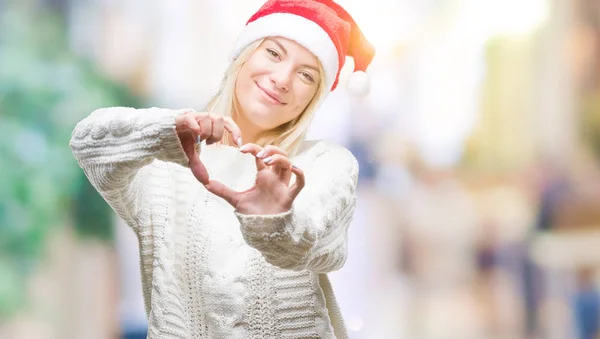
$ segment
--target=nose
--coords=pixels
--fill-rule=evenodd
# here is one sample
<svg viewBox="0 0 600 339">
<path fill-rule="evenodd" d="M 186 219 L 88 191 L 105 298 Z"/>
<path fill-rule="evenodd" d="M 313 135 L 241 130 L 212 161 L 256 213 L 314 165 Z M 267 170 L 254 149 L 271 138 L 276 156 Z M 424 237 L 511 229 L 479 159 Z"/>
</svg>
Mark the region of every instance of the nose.
<svg viewBox="0 0 600 339">
<path fill-rule="evenodd" d="M 276 88 L 282 91 L 287 92 L 290 88 L 291 84 L 292 70 L 287 67 L 280 67 L 279 69 L 275 70 L 271 74 L 271 81 Z"/>
</svg>

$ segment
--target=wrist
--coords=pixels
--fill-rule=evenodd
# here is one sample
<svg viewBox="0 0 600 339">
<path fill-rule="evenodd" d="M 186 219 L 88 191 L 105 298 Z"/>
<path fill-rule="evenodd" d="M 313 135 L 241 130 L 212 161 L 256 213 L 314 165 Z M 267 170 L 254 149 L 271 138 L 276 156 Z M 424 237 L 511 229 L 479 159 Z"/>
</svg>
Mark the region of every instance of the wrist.
<svg viewBox="0 0 600 339">
<path fill-rule="evenodd" d="M 291 209 L 292 205 L 291 203 L 287 204 L 271 204 L 264 206 L 248 205 L 250 206 L 238 206 L 235 210 L 236 213 L 247 215 L 272 215 L 284 213 L 288 212 Z"/>
</svg>

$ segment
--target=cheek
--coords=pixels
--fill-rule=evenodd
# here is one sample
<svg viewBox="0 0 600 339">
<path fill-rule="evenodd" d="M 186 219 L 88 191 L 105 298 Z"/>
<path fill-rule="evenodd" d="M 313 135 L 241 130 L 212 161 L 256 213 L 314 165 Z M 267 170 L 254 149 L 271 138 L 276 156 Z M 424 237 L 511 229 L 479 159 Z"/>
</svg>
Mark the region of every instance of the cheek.
<svg viewBox="0 0 600 339">
<path fill-rule="evenodd" d="M 296 92 L 294 103 L 288 110 L 285 118 L 286 122 L 292 120 L 302 113 L 310 103 L 316 94 L 316 90 L 310 87 L 306 87 L 301 89 Z"/>
<path fill-rule="evenodd" d="M 296 103 L 299 110 L 302 111 L 307 107 L 316 94 L 316 89 L 311 86 L 304 86 L 306 87 L 300 89 L 297 93 L 296 97 L 297 99 L 297 103 Z"/>
<path fill-rule="evenodd" d="M 244 65 L 240 70 L 238 77 L 240 85 L 240 89 L 244 90 L 248 88 L 248 83 L 251 81 L 250 76 L 250 72 L 249 67 L 246 66 L 248 65 Z"/>
<path fill-rule="evenodd" d="M 248 69 L 245 64 L 240 70 L 237 77 L 235 85 L 235 94 L 238 99 L 238 101 L 243 107 L 246 103 L 248 95 L 247 94 L 253 83 L 249 73 Z"/>
<path fill-rule="evenodd" d="M 255 93 L 255 80 L 263 76 L 265 72 L 265 67 L 261 65 L 261 59 L 254 55 L 253 55 L 243 64 L 239 71 L 237 76 L 236 87 L 236 94 L 238 96 L 240 103 L 245 102 L 249 103 L 251 95 L 248 94 Z"/>
</svg>

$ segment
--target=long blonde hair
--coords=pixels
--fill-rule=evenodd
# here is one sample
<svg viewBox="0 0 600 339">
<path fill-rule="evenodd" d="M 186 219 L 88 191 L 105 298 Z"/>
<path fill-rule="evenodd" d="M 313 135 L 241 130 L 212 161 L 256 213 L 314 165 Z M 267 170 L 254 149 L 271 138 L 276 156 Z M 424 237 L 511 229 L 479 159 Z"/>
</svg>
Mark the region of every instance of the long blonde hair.
<svg viewBox="0 0 600 339">
<path fill-rule="evenodd" d="M 314 114 L 322 100 L 325 94 L 325 74 L 321 63 L 317 62 L 320 74 L 320 81 L 315 95 L 311 101 L 300 115 L 292 120 L 263 133 L 256 142 L 260 146 L 272 145 L 280 147 L 290 156 L 296 154 L 305 138 Z M 209 101 L 204 110 L 212 114 L 218 114 L 235 118 L 235 114 L 240 114 L 236 106 L 235 89 L 236 80 L 240 69 L 261 44 L 264 39 L 255 42 L 246 47 L 241 53 L 230 65 L 225 74 L 218 91 Z M 227 145 L 232 145 L 232 141 L 229 135 L 220 142 Z"/>
</svg>

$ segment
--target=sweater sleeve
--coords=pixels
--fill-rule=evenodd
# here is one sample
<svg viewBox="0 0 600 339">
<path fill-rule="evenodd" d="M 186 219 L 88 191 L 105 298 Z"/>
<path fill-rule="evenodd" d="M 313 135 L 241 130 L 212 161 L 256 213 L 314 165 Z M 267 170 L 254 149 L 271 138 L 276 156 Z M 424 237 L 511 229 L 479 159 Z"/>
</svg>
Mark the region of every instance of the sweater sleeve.
<svg viewBox="0 0 600 339">
<path fill-rule="evenodd" d="M 304 169 L 306 181 L 305 186 L 295 200 L 291 209 L 283 213 L 271 215 L 246 215 L 235 212 L 240 223 L 243 236 L 248 244 L 262 253 L 267 262 L 284 269 L 297 270 L 309 270 L 320 273 L 330 272 L 341 268 L 346 261 L 347 253 L 347 230 L 354 213 L 356 201 L 356 190 L 358 174 L 358 162 L 348 150 L 339 147 L 331 149 L 318 156 L 310 168 Z"/>
<path fill-rule="evenodd" d="M 175 129 L 175 117 L 186 111 L 156 108 L 140 109 L 121 107 L 99 108 L 78 123 L 72 133 L 69 145 L 80 166 L 91 183 L 112 208 L 136 231 L 137 224 L 136 220 L 140 211 L 148 208 L 143 184 L 151 166 L 147 166 L 156 159 L 188 166 L 188 159 L 181 145 Z"/>
</svg>

